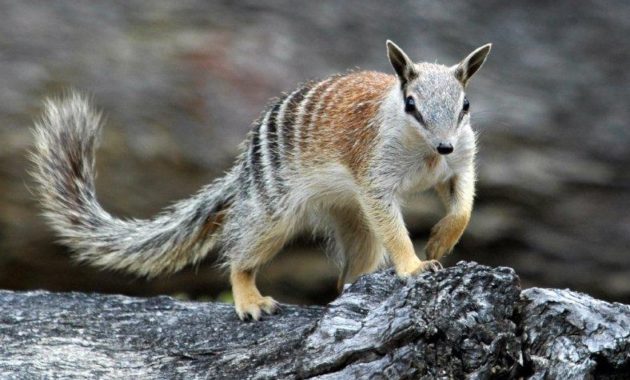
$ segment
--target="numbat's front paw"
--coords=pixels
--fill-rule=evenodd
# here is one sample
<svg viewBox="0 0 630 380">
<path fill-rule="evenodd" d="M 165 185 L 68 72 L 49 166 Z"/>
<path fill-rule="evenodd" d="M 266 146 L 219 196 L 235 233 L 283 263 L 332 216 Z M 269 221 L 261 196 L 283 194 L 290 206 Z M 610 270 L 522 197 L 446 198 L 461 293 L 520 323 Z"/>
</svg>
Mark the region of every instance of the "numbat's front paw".
<svg viewBox="0 0 630 380">
<path fill-rule="evenodd" d="M 445 255 L 450 253 L 460 238 L 468 222 L 469 217 L 465 215 L 460 216 L 456 215 L 450 215 L 445 217 L 432 228 L 430 237 L 426 247 L 426 258 L 432 260 L 438 260 Z"/>
<path fill-rule="evenodd" d="M 442 264 L 439 261 L 435 260 L 425 260 L 427 261 L 422 261 L 420 266 L 412 273 L 412 275 L 416 275 L 427 271 L 435 272 L 443 268 Z"/>
<path fill-rule="evenodd" d="M 269 314 L 273 314 L 277 312 L 279 308 L 279 304 L 271 297 L 265 297 L 259 296 L 257 297 L 252 297 L 245 300 L 235 300 L 235 308 L 238 315 L 241 320 L 249 320 L 250 318 L 256 321 L 260 319 L 262 312 Z"/>
<path fill-rule="evenodd" d="M 442 241 L 438 239 L 433 239 L 428 242 L 426 249 L 426 255 L 427 259 L 433 261 L 437 260 L 441 258 L 445 255 L 451 252 L 453 248 L 453 246 L 444 245 Z"/>
<path fill-rule="evenodd" d="M 414 268 L 406 268 L 405 270 L 401 270 L 397 271 L 399 277 L 403 278 L 419 274 L 423 272 L 430 271 L 434 272 L 439 270 L 443 268 L 441 263 L 436 260 L 418 261 Z"/>
</svg>

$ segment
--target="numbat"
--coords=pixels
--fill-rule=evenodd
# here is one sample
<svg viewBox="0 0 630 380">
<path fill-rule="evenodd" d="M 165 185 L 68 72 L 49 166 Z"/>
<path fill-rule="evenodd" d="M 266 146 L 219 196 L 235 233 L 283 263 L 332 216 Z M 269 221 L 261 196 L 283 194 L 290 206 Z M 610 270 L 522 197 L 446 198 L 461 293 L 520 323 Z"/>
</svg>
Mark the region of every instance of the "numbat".
<svg viewBox="0 0 630 380">
<path fill-rule="evenodd" d="M 272 101 L 247 136 L 241 153 L 230 171 L 188 199 L 176 203 L 150 220 L 123 220 L 113 217 L 100 206 L 96 198 L 94 183 L 94 155 L 101 129 L 100 114 L 94 111 L 84 97 L 73 93 L 64 99 L 46 101 L 44 115 L 34 128 L 35 142 L 32 158 L 35 165 L 34 175 L 46 218 L 63 242 L 73 249 L 78 260 L 99 267 L 125 271 L 148 277 L 179 270 L 187 264 L 199 263 L 214 246 L 220 249 L 225 266 L 229 269 L 236 311 L 241 319 L 259 319 L 262 312 L 273 313 L 278 305 L 271 297 L 262 296 L 255 284 L 257 269 L 272 259 L 292 235 L 305 230 L 316 230 L 328 236 L 341 264 L 339 286 L 375 269 L 389 260 L 400 277 L 408 276 L 439 267 L 438 259 L 453 249 L 468 224 L 473 204 L 475 176 L 475 135 L 470 126 L 470 105 L 464 93 L 468 82 L 483 64 L 491 48 L 490 44 L 480 47 L 454 66 L 413 62 L 396 44 L 387 41 L 387 54 L 396 75 L 365 71 L 333 76 L 320 82 L 308 82 L 292 92 Z M 447 208 L 446 215 L 433 227 L 426 250 L 427 262 L 416 256 L 401 214 L 401 204 L 406 194 L 434 187 Z"/>
</svg>

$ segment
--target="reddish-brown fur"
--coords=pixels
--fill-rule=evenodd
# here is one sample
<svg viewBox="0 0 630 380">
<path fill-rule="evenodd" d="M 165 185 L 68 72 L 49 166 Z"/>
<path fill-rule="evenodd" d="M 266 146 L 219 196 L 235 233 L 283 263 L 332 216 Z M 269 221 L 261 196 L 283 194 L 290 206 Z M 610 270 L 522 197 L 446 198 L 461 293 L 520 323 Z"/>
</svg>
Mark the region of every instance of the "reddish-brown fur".
<svg viewBox="0 0 630 380">
<path fill-rule="evenodd" d="M 438 260 L 445 254 L 451 251 L 461 237 L 469 221 L 469 215 L 464 214 L 460 215 L 455 214 L 451 215 L 448 215 L 432 228 L 428 245 L 426 250 L 428 258 Z"/>
<path fill-rule="evenodd" d="M 222 224 L 224 219 L 227 212 L 226 210 L 223 210 L 209 217 L 203 227 L 199 234 L 199 238 L 196 240 L 200 240 L 214 233 Z"/>
<path fill-rule="evenodd" d="M 331 157 L 337 157 L 352 170 L 354 174 L 359 174 L 370 156 L 369 152 L 376 137 L 378 125 L 369 123 L 377 116 L 382 98 L 396 81 L 394 76 L 376 72 L 355 72 L 334 80 L 344 82 L 326 95 L 316 123 L 310 134 L 309 142 L 303 154 L 304 159 L 316 162 L 329 162 Z"/>
</svg>

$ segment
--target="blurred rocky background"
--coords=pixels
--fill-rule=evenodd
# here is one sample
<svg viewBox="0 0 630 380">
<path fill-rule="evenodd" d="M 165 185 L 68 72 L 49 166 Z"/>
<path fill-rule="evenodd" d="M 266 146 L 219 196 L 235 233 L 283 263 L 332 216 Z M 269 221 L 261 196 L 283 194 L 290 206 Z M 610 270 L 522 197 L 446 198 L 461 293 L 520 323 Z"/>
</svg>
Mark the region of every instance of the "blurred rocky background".
<svg viewBox="0 0 630 380">
<path fill-rule="evenodd" d="M 495 44 L 487 64 L 473 80 L 469 90 L 474 126 L 480 137 L 478 197 L 470 227 L 448 263 L 463 259 L 515 267 L 525 286 L 571 287 L 608 300 L 630 302 L 630 85 L 628 65 L 630 61 L 630 3 L 626 1 L 586 2 L 565 1 L 483 2 L 375 1 L 155 1 L 80 2 L 44 0 L 24 2 L 0 1 L 0 288 L 97 291 L 136 295 L 177 294 L 194 298 L 213 298 L 228 288 L 227 279 L 216 269 L 213 255 L 197 268 L 149 282 L 116 273 L 104 272 L 73 264 L 39 215 L 29 179 L 26 153 L 31 142 L 30 126 L 41 110 L 41 99 L 73 87 L 90 93 L 108 117 L 102 146 L 98 153 L 98 194 L 106 209 L 122 217 L 149 217 L 171 202 L 189 195 L 227 169 L 237 152 L 237 146 L 269 98 L 294 88 L 297 83 L 357 67 L 392 72 L 385 56 L 385 39 L 393 39 L 415 59 L 454 64 L 483 42 Z M 284 302 L 323 303 L 335 296 L 336 269 L 327 261 L 318 244 L 298 239 L 261 274 L 262 288 Z M 432 193 L 411 201 L 406 217 L 419 252 L 443 210 Z"/>
</svg>

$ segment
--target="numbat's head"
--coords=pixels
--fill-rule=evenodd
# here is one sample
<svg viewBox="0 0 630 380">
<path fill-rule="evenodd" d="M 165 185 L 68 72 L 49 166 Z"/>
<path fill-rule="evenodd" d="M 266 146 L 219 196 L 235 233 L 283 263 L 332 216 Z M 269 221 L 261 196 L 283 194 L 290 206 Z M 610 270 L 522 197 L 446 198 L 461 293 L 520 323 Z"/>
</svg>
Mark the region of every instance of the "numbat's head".
<svg viewBox="0 0 630 380">
<path fill-rule="evenodd" d="M 395 114 L 386 116 L 403 121 L 405 127 L 418 136 L 439 154 L 447 155 L 457 150 L 458 140 L 461 131 L 470 127 L 469 111 L 471 106 L 465 94 L 465 89 L 471 77 L 481 68 L 491 48 L 491 44 L 487 44 L 475 50 L 459 63 L 450 67 L 436 64 L 424 63 L 415 63 L 407 56 L 403 50 L 391 41 L 387 41 L 387 47 L 388 57 L 395 71 L 400 84 L 399 92 L 393 97 L 391 111 Z"/>
</svg>

